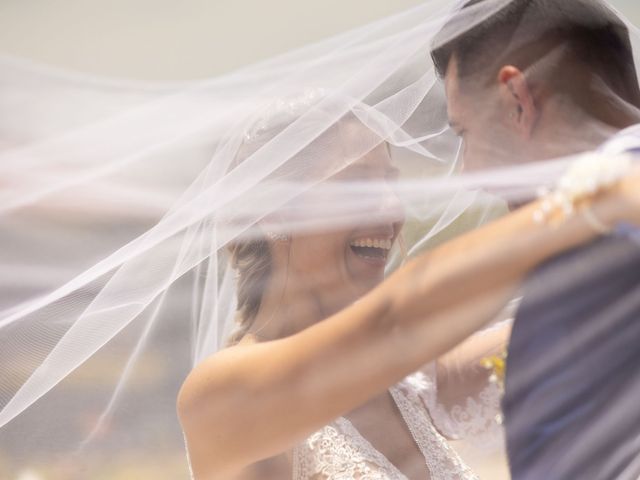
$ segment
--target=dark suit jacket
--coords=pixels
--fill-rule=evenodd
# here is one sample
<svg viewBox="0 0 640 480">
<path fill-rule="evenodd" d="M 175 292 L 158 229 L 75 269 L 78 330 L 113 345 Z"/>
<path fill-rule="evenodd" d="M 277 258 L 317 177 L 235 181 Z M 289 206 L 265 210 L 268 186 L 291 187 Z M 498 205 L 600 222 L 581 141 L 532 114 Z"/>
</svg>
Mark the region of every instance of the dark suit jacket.
<svg viewBox="0 0 640 480">
<path fill-rule="evenodd" d="M 557 257 L 537 270 L 526 282 L 523 300 L 515 320 L 508 354 L 503 405 L 508 451 L 512 478 L 516 480 L 597 479 L 640 479 L 640 242 L 625 235 L 606 237 L 587 246 Z"/>
</svg>

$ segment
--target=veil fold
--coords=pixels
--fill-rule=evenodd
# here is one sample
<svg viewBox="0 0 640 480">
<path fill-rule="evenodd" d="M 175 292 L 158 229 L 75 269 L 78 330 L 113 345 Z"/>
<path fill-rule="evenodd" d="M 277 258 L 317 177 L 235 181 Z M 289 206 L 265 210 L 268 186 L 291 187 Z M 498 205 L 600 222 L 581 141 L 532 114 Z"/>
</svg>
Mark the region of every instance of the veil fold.
<svg viewBox="0 0 640 480">
<path fill-rule="evenodd" d="M 458 15 L 463 1 L 430 0 L 412 10 L 217 78 L 179 84 L 157 84 L 98 78 L 37 65 L 13 58 L 0 57 L 0 478 L 17 478 L 30 472 L 44 479 L 101 478 L 188 478 L 187 460 L 175 405 L 180 385 L 193 367 L 226 345 L 242 327 L 238 312 L 238 273 L 231 262 L 234 245 L 263 238 L 266 232 L 307 237 L 375 227 L 385 217 L 372 214 L 391 187 L 406 216 L 401 240 L 390 252 L 387 275 L 418 255 L 506 214 L 510 207 L 534 199 L 541 188 L 552 188 L 573 157 L 565 154 L 542 162 L 519 162 L 470 171 L 463 164 L 464 145 L 449 124 L 445 86 L 429 53 L 435 46 L 469 30 L 512 3 L 506 0 L 486 0 Z M 436 383 L 446 380 L 464 386 L 469 358 L 452 355 L 449 362 L 424 365 L 434 388 L 424 397 L 436 425 L 451 438 L 488 434 L 495 442 L 493 450 L 476 455 L 479 463 L 502 448 L 499 390 L 479 361 L 495 352 L 493 344 L 477 350 L 471 362 L 483 385 L 471 392 L 463 388 L 449 398 L 439 397 Z M 388 178 L 336 176 L 381 147 L 387 148 L 400 175 L 390 188 Z M 638 29 L 628 24 L 631 45 L 638 45 Z M 552 291 L 563 281 L 560 273 L 545 287 Z M 496 321 L 514 318 L 513 310 Z M 493 332 L 491 325 L 478 338 Z"/>
</svg>

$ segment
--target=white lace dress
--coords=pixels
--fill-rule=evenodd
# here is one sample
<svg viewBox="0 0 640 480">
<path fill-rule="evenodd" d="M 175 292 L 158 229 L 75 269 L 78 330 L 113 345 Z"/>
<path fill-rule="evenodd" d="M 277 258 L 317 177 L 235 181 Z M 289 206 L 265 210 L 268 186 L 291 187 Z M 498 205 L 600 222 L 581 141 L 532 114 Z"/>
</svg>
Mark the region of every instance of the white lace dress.
<svg viewBox="0 0 640 480">
<path fill-rule="evenodd" d="M 487 423 L 493 421 L 499 405 L 499 392 L 486 390 L 480 401 L 470 399 L 468 404 L 458 410 L 458 418 L 442 411 L 435 401 L 435 385 L 430 377 L 421 371 L 410 375 L 389 390 L 425 460 L 432 480 L 461 479 L 473 479 L 477 478 L 435 427 L 430 412 L 434 412 L 440 418 L 447 416 L 443 426 L 448 430 L 455 422 L 457 429 L 468 431 L 486 429 Z M 294 447 L 293 454 L 293 480 L 407 480 L 405 476 L 381 453 L 370 444 L 346 417 L 339 417 Z"/>
</svg>

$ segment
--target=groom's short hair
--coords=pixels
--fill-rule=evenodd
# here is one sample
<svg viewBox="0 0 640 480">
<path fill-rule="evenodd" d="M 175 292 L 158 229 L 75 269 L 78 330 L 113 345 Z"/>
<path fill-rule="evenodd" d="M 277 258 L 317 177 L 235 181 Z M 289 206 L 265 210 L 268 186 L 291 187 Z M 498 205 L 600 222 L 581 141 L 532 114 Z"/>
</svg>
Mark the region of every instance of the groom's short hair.
<svg viewBox="0 0 640 480">
<path fill-rule="evenodd" d="M 540 62 L 558 47 L 562 47 L 563 58 L 578 62 L 600 77 L 613 92 L 631 104 L 640 106 L 640 93 L 627 26 L 606 4 L 599 0 L 511 0 L 504 6 L 502 2 L 496 7 L 491 7 L 492 1 L 482 0 L 470 0 L 463 5 L 444 26 L 434 39 L 431 55 L 439 76 L 444 77 L 451 58 L 455 57 L 458 75 L 460 79 L 474 75 L 493 77 L 503 65 L 511 64 L 523 71 L 529 67 L 537 67 Z M 558 63 L 551 59 L 546 67 L 550 74 Z M 565 87 L 571 89 L 571 81 L 567 80 Z"/>
</svg>

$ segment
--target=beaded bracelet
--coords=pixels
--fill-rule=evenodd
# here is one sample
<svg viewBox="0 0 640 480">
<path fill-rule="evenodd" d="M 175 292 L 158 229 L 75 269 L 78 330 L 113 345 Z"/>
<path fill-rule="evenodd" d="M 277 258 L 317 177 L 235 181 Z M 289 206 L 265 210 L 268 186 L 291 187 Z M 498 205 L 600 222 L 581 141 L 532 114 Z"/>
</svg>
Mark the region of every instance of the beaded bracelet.
<svg viewBox="0 0 640 480">
<path fill-rule="evenodd" d="M 544 199 L 534 213 L 533 218 L 536 223 L 550 223 L 550 219 L 559 216 L 561 222 L 578 211 L 593 229 L 600 234 L 609 234 L 613 229 L 598 219 L 589 207 L 592 199 L 598 194 L 612 186 L 621 179 L 630 171 L 632 164 L 632 158 L 631 154 L 606 155 L 599 153 L 589 153 L 572 162 L 567 171 L 560 179 L 552 192 L 545 189 L 538 192 Z"/>
</svg>

